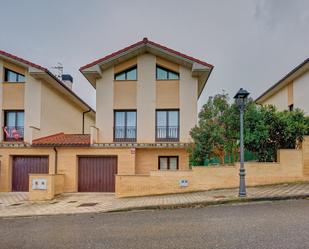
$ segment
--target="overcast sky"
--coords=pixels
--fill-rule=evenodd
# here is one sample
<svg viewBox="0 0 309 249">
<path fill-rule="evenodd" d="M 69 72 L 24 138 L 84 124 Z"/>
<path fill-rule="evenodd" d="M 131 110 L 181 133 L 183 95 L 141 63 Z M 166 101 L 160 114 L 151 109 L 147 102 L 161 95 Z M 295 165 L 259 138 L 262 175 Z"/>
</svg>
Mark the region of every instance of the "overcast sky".
<svg viewBox="0 0 309 249">
<path fill-rule="evenodd" d="M 246 88 L 251 94 L 255 98 L 309 56 L 309 1 L 305 0 L 263 0 L 189 1 L 173 0 L 133 1 L 78 0 L 29 0 L 25 1 L 9 0 L 0 0 L 0 20 L 1 26 L 0 49 L 14 54 L 46 67 L 50 68 L 60 62 L 64 65 L 64 73 L 70 73 L 74 78 L 74 91 L 91 105 L 95 106 L 95 91 L 83 76 L 78 72 L 79 67 L 140 40 L 144 37 L 189 55 L 213 64 L 215 68 L 208 82 L 200 99 L 199 105 L 203 104 L 209 96 L 224 90 L 232 96 L 241 87 Z"/>
</svg>

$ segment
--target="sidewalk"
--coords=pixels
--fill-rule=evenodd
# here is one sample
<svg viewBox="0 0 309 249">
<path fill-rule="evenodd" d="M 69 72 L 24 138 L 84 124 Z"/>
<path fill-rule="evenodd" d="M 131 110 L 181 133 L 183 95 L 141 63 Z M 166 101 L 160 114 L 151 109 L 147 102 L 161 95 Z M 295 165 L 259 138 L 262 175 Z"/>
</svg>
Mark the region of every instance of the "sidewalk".
<svg viewBox="0 0 309 249">
<path fill-rule="evenodd" d="M 122 198 L 120 199 L 115 198 L 114 194 L 102 193 L 66 193 L 51 201 L 39 202 L 31 202 L 27 201 L 27 193 L 16 192 L 4 193 L 0 193 L 0 217 L 18 217 L 27 216 L 50 215 L 67 214 L 90 213 L 107 212 L 133 210 L 149 209 L 203 206 L 230 202 L 249 201 L 274 200 L 300 198 L 309 198 L 309 182 L 303 183 L 284 184 L 268 186 L 252 187 L 247 188 L 247 198 L 238 199 L 238 189 L 227 189 L 190 193 L 143 197 Z"/>
</svg>

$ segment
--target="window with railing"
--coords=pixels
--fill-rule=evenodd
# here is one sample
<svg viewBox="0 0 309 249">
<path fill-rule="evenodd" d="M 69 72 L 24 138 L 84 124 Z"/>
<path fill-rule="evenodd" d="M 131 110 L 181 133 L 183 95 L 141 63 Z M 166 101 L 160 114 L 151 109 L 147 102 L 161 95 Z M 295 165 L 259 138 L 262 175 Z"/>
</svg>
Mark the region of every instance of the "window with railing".
<svg viewBox="0 0 309 249">
<path fill-rule="evenodd" d="M 115 111 L 114 114 L 114 141 L 117 142 L 135 142 L 136 140 L 136 111 L 134 110 L 122 110 L 120 111 Z"/>
<path fill-rule="evenodd" d="M 4 140 L 9 141 L 22 141 L 24 137 L 24 111 L 5 111 L 5 120 L 3 129 L 4 135 Z"/>
<path fill-rule="evenodd" d="M 179 110 L 157 110 L 156 113 L 156 141 L 179 141 Z"/>
</svg>

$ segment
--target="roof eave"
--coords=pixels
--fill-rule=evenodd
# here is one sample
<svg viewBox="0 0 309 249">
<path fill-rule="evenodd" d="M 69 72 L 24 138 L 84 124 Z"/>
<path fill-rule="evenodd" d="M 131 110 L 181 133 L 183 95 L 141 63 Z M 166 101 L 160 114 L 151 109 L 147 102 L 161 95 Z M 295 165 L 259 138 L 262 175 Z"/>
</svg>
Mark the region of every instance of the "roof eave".
<svg viewBox="0 0 309 249">
<path fill-rule="evenodd" d="M 59 87 L 60 87 L 75 100 L 75 102 L 81 106 L 84 110 L 89 110 L 94 113 L 95 113 L 95 110 L 91 107 L 84 101 L 75 93 L 68 87 L 59 79 L 53 74 L 48 70 L 46 68 L 44 71 L 36 69 L 37 68 L 29 68 L 29 74 L 35 78 L 40 79 L 46 79 L 48 83 L 49 82 L 56 82 Z"/>
<path fill-rule="evenodd" d="M 302 62 L 302 63 L 298 65 L 291 71 L 276 83 L 273 85 L 258 97 L 255 101 L 256 103 L 261 104 L 275 93 L 281 89 L 288 83 L 292 81 L 296 78 L 298 77 L 308 70 L 309 70 L 309 58 L 308 58 Z"/>
</svg>

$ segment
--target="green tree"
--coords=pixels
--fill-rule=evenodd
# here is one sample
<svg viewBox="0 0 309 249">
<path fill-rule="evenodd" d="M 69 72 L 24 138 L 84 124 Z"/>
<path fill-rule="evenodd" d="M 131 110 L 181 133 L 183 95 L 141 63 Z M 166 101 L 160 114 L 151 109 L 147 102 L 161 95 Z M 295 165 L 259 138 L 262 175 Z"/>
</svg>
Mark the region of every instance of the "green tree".
<svg viewBox="0 0 309 249">
<path fill-rule="evenodd" d="M 194 141 L 194 143 L 191 149 L 191 163 L 194 165 L 202 165 L 206 157 L 210 157 L 215 156 L 219 158 L 221 163 L 224 164 L 224 158 L 227 152 L 232 154 L 237 146 L 237 123 L 236 119 L 237 115 L 235 108 L 231 108 L 227 94 L 223 93 L 224 94 L 218 94 L 213 97 L 210 97 L 207 102 L 202 108 L 199 114 L 199 120 L 198 125 L 191 130 L 191 136 Z"/>
<path fill-rule="evenodd" d="M 244 118 L 244 139 L 245 149 L 254 153 L 257 157 L 259 161 L 276 161 L 277 153 L 277 149 L 290 149 L 299 147 L 303 139 L 304 135 L 309 134 L 309 117 L 305 116 L 303 111 L 297 109 L 293 111 L 286 111 L 280 112 L 275 107 L 270 105 L 262 106 L 258 105 L 250 98 L 246 106 Z M 191 136 L 194 142 L 190 148 L 190 159 L 191 165 L 203 165 L 206 158 L 215 157 L 219 158 L 221 164 L 224 164 L 224 159 L 226 155 L 231 155 L 234 160 L 239 153 L 239 112 L 238 107 L 234 104 L 230 104 L 228 95 L 224 93 L 210 97 L 199 113 L 199 118 L 198 125 L 191 130 Z"/>
</svg>

